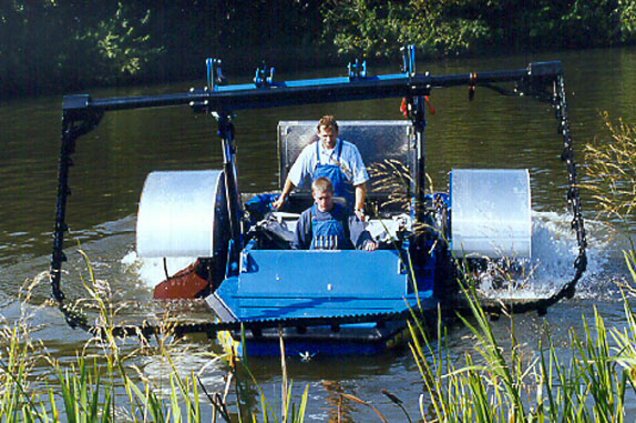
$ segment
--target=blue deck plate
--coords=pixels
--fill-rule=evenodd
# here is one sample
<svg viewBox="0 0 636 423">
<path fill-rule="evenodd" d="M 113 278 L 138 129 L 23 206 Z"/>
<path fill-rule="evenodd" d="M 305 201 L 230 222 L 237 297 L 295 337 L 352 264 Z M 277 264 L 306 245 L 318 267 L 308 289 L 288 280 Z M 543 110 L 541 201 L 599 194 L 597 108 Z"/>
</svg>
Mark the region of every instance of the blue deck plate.
<svg viewBox="0 0 636 423">
<path fill-rule="evenodd" d="M 360 314 L 402 312 L 417 305 L 417 298 L 411 286 L 408 267 L 403 265 L 397 251 L 383 250 L 373 252 L 359 251 L 301 251 L 279 250 L 247 250 L 241 254 L 241 273 L 236 277 L 226 279 L 216 293 L 234 313 L 239 320 L 315 317 L 333 317 Z M 419 291 L 419 299 L 432 299 L 432 290 Z"/>
</svg>

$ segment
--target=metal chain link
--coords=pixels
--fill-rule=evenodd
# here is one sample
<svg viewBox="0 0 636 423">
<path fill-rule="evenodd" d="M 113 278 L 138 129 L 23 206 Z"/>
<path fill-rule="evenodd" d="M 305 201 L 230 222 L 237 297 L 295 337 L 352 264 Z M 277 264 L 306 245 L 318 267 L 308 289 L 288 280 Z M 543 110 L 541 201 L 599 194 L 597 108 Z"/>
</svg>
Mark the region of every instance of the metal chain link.
<svg viewBox="0 0 636 423">
<path fill-rule="evenodd" d="M 558 121 L 559 131 L 563 138 L 563 150 L 561 155 L 561 159 L 565 164 L 568 175 L 568 185 L 567 200 L 573 214 L 571 225 L 576 234 L 578 247 L 578 255 L 574 262 L 575 276 L 562 290 L 567 298 L 571 298 L 574 294 L 576 284 L 587 268 L 587 258 L 586 253 L 587 243 L 577 180 L 577 174 L 572 137 L 570 132 L 564 80 L 563 75 L 558 75 L 554 84 L 553 93 L 553 105 L 555 109 L 555 115 Z"/>
<path fill-rule="evenodd" d="M 563 137 L 563 148 L 560 159 L 565 163 L 568 182 L 567 201 L 570 206 L 573 216 L 571 223 L 571 227 L 576 233 L 578 253 L 573 265 L 575 272 L 573 278 L 558 291 L 548 298 L 519 304 L 507 303 L 499 301 L 491 302 L 486 301 L 482 304 L 485 310 L 493 313 L 497 313 L 504 309 L 508 311 L 520 313 L 535 310 L 542 314 L 547 313 L 547 308 L 566 298 L 570 299 L 574 296 L 577 284 L 587 267 L 587 257 L 586 253 L 587 243 L 577 180 L 577 173 L 574 155 L 573 141 L 570 130 L 565 88 L 563 75 L 559 73 L 553 82 L 551 103 L 554 108 L 558 126 L 558 133 Z"/>
</svg>

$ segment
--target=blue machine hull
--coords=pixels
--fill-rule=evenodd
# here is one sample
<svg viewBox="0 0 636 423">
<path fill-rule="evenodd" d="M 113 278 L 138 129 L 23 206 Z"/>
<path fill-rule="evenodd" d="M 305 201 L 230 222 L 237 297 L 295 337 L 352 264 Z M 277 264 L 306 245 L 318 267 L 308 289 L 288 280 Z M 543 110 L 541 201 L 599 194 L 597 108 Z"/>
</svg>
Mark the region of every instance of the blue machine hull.
<svg viewBox="0 0 636 423">
<path fill-rule="evenodd" d="M 240 322 L 295 321 L 297 326 L 281 328 L 287 354 L 307 356 L 318 355 L 328 356 L 354 354 L 368 355 L 380 353 L 401 344 L 407 327 L 405 319 L 377 322 L 372 319 L 365 323 L 319 326 L 303 325 L 303 319 L 390 314 L 407 316 L 410 309 L 435 310 L 437 303 L 433 295 L 434 272 L 430 268 L 425 272 L 418 272 L 405 263 L 399 250 L 359 251 L 317 251 L 257 250 L 248 247 L 241 253 L 239 275 L 226 279 L 213 295 L 214 299 L 210 303 L 219 316 Z M 280 354 L 279 331 L 276 327 L 257 331 L 232 332 L 233 347 L 239 355 L 267 356 Z M 225 339 L 226 345 L 232 341 Z"/>
<path fill-rule="evenodd" d="M 289 356 L 297 356 L 306 358 L 351 355 L 376 355 L 402 346 L 407 339 L 409 331 L 405 320 L 386 322 L 379 327 L 376 323 L 342 325 L 336 329 L 331 326 L 319 326 L 304 328 L 283 328 L 282 332 L 284 339 L 285 353 Z M 228 336 L 220 337 L 221 343 L 228 351 L 231 347 L 238 356 L 248 355 L 254 357 L 278 356 L 281 352 L 279 334 L 278 329 L 269 329 L 256 334 L 248 331 L 241 340 L 241 333 L 236 332 Z"/>
</svg>

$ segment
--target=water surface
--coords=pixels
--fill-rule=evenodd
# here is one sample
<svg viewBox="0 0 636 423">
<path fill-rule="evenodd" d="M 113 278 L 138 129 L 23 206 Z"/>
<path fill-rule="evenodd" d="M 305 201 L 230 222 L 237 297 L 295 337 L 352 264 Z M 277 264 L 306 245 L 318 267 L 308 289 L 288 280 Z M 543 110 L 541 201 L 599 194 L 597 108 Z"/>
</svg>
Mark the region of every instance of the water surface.
<svg viewBox="0 0 636 423">
<path fill-rule="evenodd" d="M 138 276 L 134 258 L 134 218 L 143 181 L 151 170 L 221 168 L 222 157 L 213 119 L 180 107 L 106 114 L 98 129 L 79 139 L 70 178 L 71 189 L 67 217 L 72 232 L 67 236 L 69 263 L 65 266 L 64 289 L 70 297 L 82 294 L 79 275 L 84 266 L 74 246 L 80 243 L 90 256 L 99 278 L 109 281 L 117 298 L 147 300 L 151 293 Z M 573 241 L 565 201 L 566 174 L 559 158 L 562 146 L 551 107 L 527 98 L 503 97 L 478 85 L 475 100 L 468 102 L 468 87 L 433 91 L 431 99 L 438 113 L 430 115 L 427 137 L 428 169 L 437 190 L 445 190 L 450 168 L 529 168 L 531 175 L 533 211 L 543 227 L 542 253 L 553 257 L 564 281 L 570 276 Z M 54 222 L 61 115 L 61 96 L 0 102 L 0 307 L 9 318 L 17 316 L 16 293 L 25 280 L 47 270 Z M 438 74 L 525 67 L 529 61 L 561 59 L 564 65 L 571 126 L 579 164 L 583 144 L 604 135 L 599 112 L 607 109 L 611 116 L 636 123 L 636 49 L 605 49 L 420 63 L 417 67 Z M 326 419 L 340 390 L 374 402 L 385 414 L 399 420 L 402 414 L 379 391 L 385 387 L 404 400 L 413 416 L 417 415 L 417 399 L 422 391 L 419 373 L 407 351 L 372 358 L 335 360 L 318 357 L 308 363 L 290 359 L 290 373 L 299 387 L 309 382 L 312 401 L 308 417 Z M 628 230 L 611 231 L 607 225 L 597 221 L 592 199 L 583 196 L 589 234 L 589 269 L 574 300 L 557 305 L 544 318 L 531 314 L 516 317 L 518 337 L 528 344 L 531 354 L 548 327 L 557 339 L 567 340 L 567 327 L 581 328 L 581 316 L 595 304 L 613 327 L 625 325 L 621 302 L 613 281 L 627 277 L 620 253 Z M 305 106 L 240 112 L 235 121 L 239 155 L 239 180 L 242 191 L 251 192 L 277 189 L 276 125 L 279 120 L 314 120 L 329 112 L 339 119 L 400 119 L 399 99 Z M 45 325 L 38 335 L 48 342 L 52 351 L 61 357 L 69 357 L 86 339 L 86 334 L 69 329 L 55 309 L 45 308 L 36 312 L 35 321 Z M 110 89 L 91 92 L 94 97 L 179 92 L 202 81 L 162 86 Z M 277 400 L 280 375 L 277 360 L 258 360 L 254 370 L 273 400 Z M 278 80 L 344 74 L 343 69 L 322 69 L 302 74 L 285 74 L 285 69 L 278 69 Z M 446 341 L 458 356 L 472 343 L 459 328 Z M 398 64 L 369 63 L 371 73 L 398 72 Z M 374 417 L 371 410 L 355 405 L 350 414 L 359 421 Z M 148 374 L 161 375 L 165 368 L 149 359 L 144 364 Z M 220 369 L 206 371 L 212 391 L 218 387 Z M 200 366 L 203 362 L 182 358 L 183 368 Z M 48 298 L 47 286 L 37 289 L 36 300 Z M 494 323 L 497 331 L 505 335 L 507 322 Z M 205 342 L 196 346 L 202 351 L 210 348 Z M 229 75 L 231 82 L 242 82 Z"/>
</svg>

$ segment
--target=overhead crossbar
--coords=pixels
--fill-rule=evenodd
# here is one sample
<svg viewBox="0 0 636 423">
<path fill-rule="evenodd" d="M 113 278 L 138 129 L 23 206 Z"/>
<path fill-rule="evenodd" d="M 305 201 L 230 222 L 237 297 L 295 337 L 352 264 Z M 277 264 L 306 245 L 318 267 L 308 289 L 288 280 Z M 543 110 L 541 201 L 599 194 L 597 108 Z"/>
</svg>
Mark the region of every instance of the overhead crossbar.
<svg viewBox="0 0 636 423">
<path fill-rule="evenodd" d="M 186 93 L 165 94 L 150 96 L 124 97 L 93 99 L 87 94 L 64 96 L 63 109 L 69 119 L 74 119 L 89 111 L 96 112 L 185 105 L 202 108 L 211 111 L 233 111 L 247 109 L 269 108 L 303 104 L 354 101 L 388 98 L 410 97 L 429 94 L 432 89 L 467 85 L 474 82 L 477 74 L 479 83 L 523 82 L 531 84 L 548 79 L 553 79 L 562 74 L 562 66 L 560 60 L 549 62 L 534 62 L 524 69 L 433 76 L 428 73 L 409 76 L 405 73 L 381 75 L 353 79 L 342 77 L 275 82 L 258 87 L 254 84 L 216 85 L 213 90 L 207 88 L 193 89 Z"/>
</svg>

